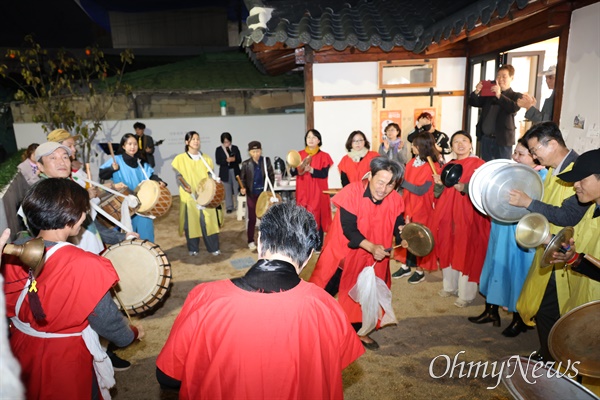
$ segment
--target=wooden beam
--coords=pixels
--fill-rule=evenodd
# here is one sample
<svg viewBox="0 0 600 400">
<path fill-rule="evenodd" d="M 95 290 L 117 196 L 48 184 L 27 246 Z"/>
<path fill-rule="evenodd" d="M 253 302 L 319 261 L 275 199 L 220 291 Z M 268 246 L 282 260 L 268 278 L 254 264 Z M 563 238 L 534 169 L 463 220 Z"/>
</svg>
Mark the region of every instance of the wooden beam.
<svg viewBox="0 0 600 400">
<path fill-rule="evenodd" d="M 557 71 L 555 83 L 554 96 L 553 113 L 552 120 L 558 124 L 560 121 L 564 88 L 564 76 L 567 60 L 567 50 L 570 24 L 569 20 L 569 24 L 563 27 L 559 37 L 559 45 L 557 57 Z"/>
<path fill-rule="evenodd" d="M 357 50 L 353 48 L 342 51 L 337 51 L 332 48 L 320 51 L 315 53 L 315 63 L 322 63 L 358 62 L 375 61 L 400 60 L 431 58 L 460 57 L 467 55 L 462 45 L 457 44 L 456 48 L 445 49 L 437 53 L 428 53 L 416 54 L 407 50 L 399 48 L 389 52 L 385 52 L 379 48 L 373 47 L 363 52 Z"/>
<path fill-rule="evenodd" d="M 314 128 L 314 98 L 313 75 L 313 65 L 314 57 L 313 50 L 306 46 L 305 49 L 304 80 L 305 88 L 305 127 L 307 131 Z"/>
<path fill-rule="evenodd" d="M 544 40 L 552 37 L 559 36 L 564 26 L 554 27 L 548 27 L 548 19 L 551 9 L 547 9 L 542 11 L 500 30 L 488 34 L 475 40 L 469 42 L 468 46 L 469 50 L 469 56 L 473 57 L 496 51 L 502 51 L 508 49 L 519 47 L 523 45 Z M 568 7 L 568 3 L 563 5 Z"/>
</svg>

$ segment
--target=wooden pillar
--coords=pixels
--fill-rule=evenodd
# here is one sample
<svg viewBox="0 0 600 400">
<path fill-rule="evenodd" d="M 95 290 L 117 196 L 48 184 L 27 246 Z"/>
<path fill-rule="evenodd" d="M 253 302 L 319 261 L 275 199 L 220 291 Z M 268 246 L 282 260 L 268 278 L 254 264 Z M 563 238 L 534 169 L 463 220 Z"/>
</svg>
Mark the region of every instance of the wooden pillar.
<svg viewBox="0 0 600 400">
<path fill-rule="evenodd" d="M 566 65 L 568 40 L 570 27 L 570 18 L 569 22 L 563 26 L 559 36 L 559 44 L 557 58 L 557 71 L 555 83 L 553 113 L 552 120 L 558 124 L 560 123 L 560 119 L 564 88 L 564 81 Z"/>
<path fill-rule="evenodd" d="M 314 58 L 312 49 L 308 47 L 304 48 L 305 53 L 304 76 L 305 98 L 305 130 L 307 131 L 314 128 L 314 101 L 313 78 L 313 64 Z"/>
</svg>

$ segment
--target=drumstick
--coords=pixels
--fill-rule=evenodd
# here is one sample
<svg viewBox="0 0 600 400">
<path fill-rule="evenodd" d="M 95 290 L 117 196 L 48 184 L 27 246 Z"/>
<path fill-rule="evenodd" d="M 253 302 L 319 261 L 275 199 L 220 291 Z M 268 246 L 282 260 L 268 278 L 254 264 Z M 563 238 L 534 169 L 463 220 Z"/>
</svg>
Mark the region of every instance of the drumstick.
<svg viewBox="0 0 600 400">
<path fill-rule="evenodd" d="M 86 163 L 86 171 L 88 180 L 92 181 L 92 178 L 90 170 L 90 163 Z M 87 190 L 90 186 L 90 185 L 87 181 L 86 183 L 86 188 Z"/>
<path fill-rule="evenodd" d="M 433 174 L 438 174 L 435 167 L 434 163 L 431 157 L 429 156 L 427 156 L 427 160 L 432 170 Z"/>
<path fill-rule="evenodd" d="M 178 179 L 181 182 L 185 189 L 189 190 L 191 193 L 191 186 L 188 184 L 187 183 L 182 176 L 179 176 Z"/>
<path fill-rule="evenodd" d="M 596 259 L 598 258 L 593 257 L 588 254 L 587 254 L 583 257 L 586 259 L 594 265 L 595 267 L 600 268 L 600 260 Z"/>
<path fill-rule="evenodd" d="M 114 288 L 111 288 L 112 291 L 115 296 L 115 297 L 125 313 L 129 321 L 130 325 L 133 325 L 133 323 L 129 314 L 126 309 L 125 305 L 124 304 L 120 298 L 117 292 Z"/>
<path fill-rule="evenodd" d="M 108 146 L 110 154 L 112 158 L 114 164 L 116 164 L 115 156 L 114 153 L 113 149 L 112 144 L 111 142 L 108 142 Z"/>
<path fill-rule="evenodd" d="M 239 175 L 236 175 L 236 179 L 241 189 L 245 189 L 245 188 L 241 180 Z"/>
</svg>

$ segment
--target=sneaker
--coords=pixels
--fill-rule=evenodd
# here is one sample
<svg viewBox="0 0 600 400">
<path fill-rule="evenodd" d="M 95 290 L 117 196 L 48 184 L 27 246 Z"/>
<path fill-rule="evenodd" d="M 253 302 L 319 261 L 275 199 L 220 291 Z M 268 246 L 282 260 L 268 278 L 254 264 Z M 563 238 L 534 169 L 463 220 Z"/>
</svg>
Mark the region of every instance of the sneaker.
<svg viewBox="0 0 600 400">
<path fill-rule="evenodd" d="M 448 292 L 443 289 L 438 292 L 438 295 L 443 298 L 447 298 L 452 296 L 456 296 L 458 294 L 455 292 Z"/>
<path fill-rule="evenodd" d="M 225 212 L 228 214 L 230 214 L 234 211 L 230 209 Z"/>
<path fill-rule="evenodd" d="M 220 250 L 216 250 L 218 251 L 212 252 L 210 253 L 214 256 L 218 256 L 222 254 L 221 253 Z"/>
<path fill-rule="evenodd" d="M 251 242 L 248 244 L 248 248 L 252 251 L 256 250 L 257 248 L 254 242 Z"/>
<path fill-rule="evenodd" d="M 408 266 L 407 268 L 402 267 L 395 272 L 392 275 L 393 278 L 402 278 L 411 274 L 411 270 Z"/>
<path fill-rule="evenodd" d="M 455 306 L 461 308 L 467 307 L 471 302 L 472 301 L 468 301 L 458 298 L 454 303 Z"/>
<path fill-rule="evenodd" d="M 417 284 L 425 280 L 425 276 L 424 273 L 420 273 L 417 271 L 416 270 L 408 280 L 409 283 L 413 284 Z"/>
<path fill-rule="evenodd" d="M 196 251 L 189 251 L 189 255 L 192 256 L 197 256 L 199 253 Z"/>
<path fill-rule="evenodd" d="M 131 363 L 129 361 L 122 359 L 119 357 L 113 352 L 109 350 L 108 349 L 107 354 L 113 366 L 114 371 L 123 371 L 127 370 L 131 367 Z"/>
</svg>

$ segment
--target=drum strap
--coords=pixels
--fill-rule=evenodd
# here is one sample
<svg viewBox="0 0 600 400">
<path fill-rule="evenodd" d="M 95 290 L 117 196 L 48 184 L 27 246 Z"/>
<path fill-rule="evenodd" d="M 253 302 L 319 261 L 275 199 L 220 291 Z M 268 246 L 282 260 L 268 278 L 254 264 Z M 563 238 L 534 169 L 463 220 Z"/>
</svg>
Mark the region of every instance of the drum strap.
<svg viewBox="0 0 600 400">
<path fill-rule="evenodd" d="M 219 177 L 216 175 L 212 169 L 208 164 L 201 153 L 200 154 L 200 158 L 206 167 L 209 172 L 212 176 L 212 177 L 215 181 L 219 182 L 221 181 Z"/>
<path fill-rule="evenodd" d="M 146 172 L 141 163 L 141 161 L 142 160 L 138 159 L 137 160 L 138 165 L 142 171 L 143 174 L 146 180 L 148 180 L 150 179 Z"/>
<path fill-rule="evenodd" d="M 39 331 L 35 330 L 30 324 L 22 321 L 18 317 L 19 313 L 25 297 L 28 291 L 31 281 L 28 279 L 17 301 L 15 308 L 15 316 L 10 319 L 15 328 L 27 335 L 40 338 L 48 339 L 81 336 L 94 361 L 93 366 L 103 399 L 111 400 L 109 389 L 115 385 L 114 372 L 111 362 L 105 350 L 101 347 L 98 335 L 89 324 L 82 332 L 68 333 L 63 334 Z M 46 262 L 55 252 L 61 248 L 73 244 L 66 242 L 60 242 L 47 251 L 45 259 Z"/>
<path fill-rule="evenodd" d="M 266 184 L 263 190 L 264 191 L 270 190 L 272 194 L 272 196 L 270 200 L 272 203 L 278 202 L 278 200 L 275 193 L 274 188 L 271 182 L 268 174 L 267 167 L 266 157 L 263 157 L 263 163 L 265 179 Z"/>
</svg>

